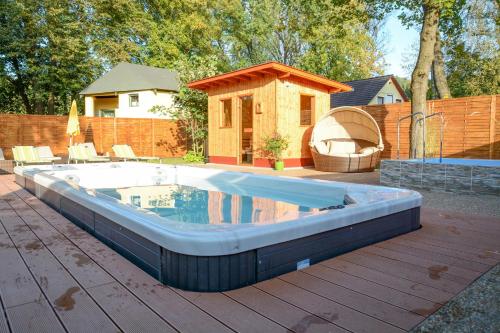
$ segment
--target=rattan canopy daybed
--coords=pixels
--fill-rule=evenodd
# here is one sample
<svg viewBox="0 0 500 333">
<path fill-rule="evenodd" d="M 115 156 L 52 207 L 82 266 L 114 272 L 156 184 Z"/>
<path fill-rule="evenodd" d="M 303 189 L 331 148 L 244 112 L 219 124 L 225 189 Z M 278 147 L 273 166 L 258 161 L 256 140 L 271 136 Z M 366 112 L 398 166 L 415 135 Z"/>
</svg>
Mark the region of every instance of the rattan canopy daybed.
<svg viewBox="0 0 500 333">
<path fill-rule="evenodd" d="M 313 158 L 316 169 L 321 171 L 342 172 L 359 172 L 372 171 L 379 161 L 380 155 L 384 148 L 381 133 L 377 123 L 373 117 L 366 112 L 358 108 L 347 106 L 333 109 L 319 119 L 314 128 L 311 136 L 310 145 Z"/>
</svg>

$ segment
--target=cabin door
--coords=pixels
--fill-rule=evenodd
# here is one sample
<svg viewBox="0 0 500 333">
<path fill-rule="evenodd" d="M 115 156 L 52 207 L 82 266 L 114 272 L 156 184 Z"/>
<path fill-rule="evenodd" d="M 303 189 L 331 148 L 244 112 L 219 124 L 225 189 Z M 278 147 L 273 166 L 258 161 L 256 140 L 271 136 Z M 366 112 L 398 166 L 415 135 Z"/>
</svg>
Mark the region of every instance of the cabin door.
<svg viewBox="0 0 500 333">
<path fill-rule="evenodd" d="M 253 164 L 253 100 L 253 95 L 248 95 L 246 96 L 241 96 L 240 99 L 241 118 L 240 129 L 240 147 L 239 160 L 240 164 Z"/>
</svg>

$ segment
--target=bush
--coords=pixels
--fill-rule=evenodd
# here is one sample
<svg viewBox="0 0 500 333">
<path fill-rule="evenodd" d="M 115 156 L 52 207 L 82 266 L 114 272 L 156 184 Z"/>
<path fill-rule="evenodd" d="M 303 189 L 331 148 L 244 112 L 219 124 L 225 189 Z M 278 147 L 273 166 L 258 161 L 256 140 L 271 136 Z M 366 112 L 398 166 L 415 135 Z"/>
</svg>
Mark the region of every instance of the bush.
<svg viewBox="0 0 500 333">
<path fill-rule="evenodd" d="M 185 162 L 192 163 L 203 163 L 205 158 L 204 159 L 204 155 L 200 153 L 196 153 L 195 151 L 189 151 L 184 155 L 183 159 Z"/>
<path fill-rule="evenodd" d="M 275 161 L 281 161 L 282 157 L 283 151 L 287 149 L 289 145 L 289 138 L 278 133 L 276 133 L 271 136 L 264 137 L 264 145 L 263 150 L 269 154 Z"/>
</svg>

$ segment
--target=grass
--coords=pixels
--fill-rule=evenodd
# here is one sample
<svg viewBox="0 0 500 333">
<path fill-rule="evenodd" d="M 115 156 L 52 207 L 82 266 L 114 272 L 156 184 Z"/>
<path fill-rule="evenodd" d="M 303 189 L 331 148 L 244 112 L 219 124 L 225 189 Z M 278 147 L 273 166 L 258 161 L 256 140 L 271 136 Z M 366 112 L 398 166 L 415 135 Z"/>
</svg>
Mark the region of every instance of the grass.
<svg viewBox="0 0 500 333">
<path fill-rule="evenodd" d="M 162 164 L 204 164 L 202 163 L 193 163 L 184 161 L 182 157 L 172 157 L 170 158 L 162 158 L 161 161 Z M 160 160 L 148 160 L 149 163 L 160 163 Z"/>
</svg>

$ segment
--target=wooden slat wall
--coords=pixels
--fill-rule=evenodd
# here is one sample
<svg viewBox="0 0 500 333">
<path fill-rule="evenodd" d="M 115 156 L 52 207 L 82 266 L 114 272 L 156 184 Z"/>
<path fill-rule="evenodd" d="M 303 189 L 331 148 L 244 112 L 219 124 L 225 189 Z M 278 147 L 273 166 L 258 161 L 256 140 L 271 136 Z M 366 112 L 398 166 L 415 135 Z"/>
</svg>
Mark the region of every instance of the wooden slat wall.
<svg viewBox="0 0 500 333">
<path fill-rule="evenodd" d="M 285 81 L 277 80 L 277 121 L 279 133 L 288 137 L 290 141 L 289 147 L 285 153 L 284 158 L 311 158 L 312 156 L 310 152 L 309 143 L 312 131 L 314 125 L 308 126 L 300 126 L 300 98 L 301 94 L 315 97 L 314 100 L 312 119 L 313 124 L 324 114 L 329 110 L 330 100 L 330 95 L 326 89 L 312 85 L 311 83 L 288 80 Z"/>
<path fill-rule="evenodd" d="M 112 155 L 112 144 L 129 144 L 137 155 L 141 155 L 165 157 L 176 157 L 183 156 L 186 151 L 186 138 L 175 121 L 158 119 L 107 118 L 93 117 L 79 117 L 81 134 L 75 138 L 75 142 L 93 142 L 99 154 L 108 152 Z M 18 145 L 31 145 L 35 146 L 46 145 L 50 146 L 55 155 L 67 155 L 67 146 L 69 142 L 69 138 L 66 134 L 67 116 L 25 115 L 0 115 L 0 146 L 8 159 L 12 158 L 11 147 Z"/>
<path fill-rule="evenodd" d="M 224 86 L 213 88 L 208 92 L 209 104 L 208 124 L 209 128 L 209 135 L 208 139 L 210 156 L 218 156 L 239 157 L 240 145 L 240 132 L 241 114 L 239 96 L 248 95 L 253 95 L 253 104 L 254 110 L 259 102 L 261 105 L 261 115 L 254 112 L 253 127 L 253 137 L 254 149 L 257 150 L 263 145 L 262 137 L 273 133 L 276 129 L 276 92 L 275 75 L 267 75 L 261 78 L 233 84 L 229 86 Z M 232 126 L 229 128 L 220 128 L 220 100 L 232 98 Z"/>
<path fill-rule="evenodd" d="M 435 112 L 444 112 L 445 118 L 443 153 L 445 157 L 493 159 L 500 159 L 500 98 L 497 94 L 492 96 L 479 96 L 429 101 L 427 114 Z M 385 149 L 382 155 L 383 158 L 396 158 L 397 152 L 397 120 L 411 112 L 411 104 L 409 102 L 396 104 L 362 106 L 360 107 L 371 114 L 379 124 L 384 141 Z M 428 155 L 438 156 L 439 150 L 439 120 L 435 118 L 428 121 L 427 150 Z M 407 158 L 409 151 L 409 128 L 410 122 L 408 118 L 401 125 L 401 158 Z"/>
</svg>

